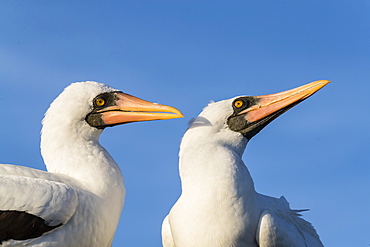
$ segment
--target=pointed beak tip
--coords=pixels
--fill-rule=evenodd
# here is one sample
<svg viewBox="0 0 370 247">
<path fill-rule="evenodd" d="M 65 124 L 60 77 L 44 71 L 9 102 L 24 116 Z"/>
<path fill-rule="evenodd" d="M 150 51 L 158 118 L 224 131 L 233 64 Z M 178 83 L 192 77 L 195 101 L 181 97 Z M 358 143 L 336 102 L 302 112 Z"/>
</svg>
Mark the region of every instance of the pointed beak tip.
<svg viewBox="0 0 370 247">
<path fill-rule="evenodd" d="M 309 84 L 308 84 L 306 85 L 310 85 L 310 84 L 313 85 L 313 93 L 314 93 L 326 86 L 328 84 L 332 82 L 328 80 L 317 80 L 319 81 L 315 81 Z"/>
<path fill-rule="evenodd" d="M 184 116 L 184 115 L 181 111 L 177 110 L 175 113 L 178 119 L 179 118 L 183 118 Z"/>
<path fill-rule="evenodd" d="M 168 105 L 164 105 L 156 103 L 155 102 L 155 107 L 149 110 L 158 111 L 157 116 L 161 116 L 162 117 L 157 120 L 173 119 L 178 118 L 183 118 L 184 116 L 181 111 L 174 107 Z"/>
<path fill-rule="evenodd" d="M 172 108 L 170 112 L 174 114 L 171 114 L 173 118 L 183 118 L 184 116 L 182 112 L 176 108 L 172 107 L 170 108 Z"/>
<path fill-rule="evenodd" d="M 321 84 L 323 86 L 327 85 L 328 84 L 332 82 L 328 80 L 317 80 L 319 81 L 315 81 L 314 83 Z"/>
</svg>

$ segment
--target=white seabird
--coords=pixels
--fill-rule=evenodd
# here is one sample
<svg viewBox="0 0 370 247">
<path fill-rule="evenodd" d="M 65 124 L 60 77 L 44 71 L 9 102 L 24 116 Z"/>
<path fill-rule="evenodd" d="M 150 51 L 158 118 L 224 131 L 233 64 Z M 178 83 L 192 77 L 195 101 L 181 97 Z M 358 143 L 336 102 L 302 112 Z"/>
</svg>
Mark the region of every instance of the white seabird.
<svg viewBox="0 0 370 247">
<path fill-rule="evenodd" d="M 164 247 L 319 247 L 323 246 L 315 230 L 310 223 L 300 218 L 299 212 L 304 210 L 292 210 L 284 197 L 278 199 L 260 194 L 255 191 L 253 180 L 247 168 L 241 159 L 248 141 L 269 123 L 284 112 L 310 96 L 330 82 L 322 79 L 291 90 L 275 94 L 254 97 L 250 96 L 242 96 L 209 104 L 192 123 L 182 139 L 179 156 L 179 166 L 182 188 L 182 194 L 162 223 L 162 241 Z"/>
<path fill-rule="evenodd" d="M 105 127 L 132 122 L 176 118 L 183 117 L 180 111 L 172 107 L 149 102 L 124 93 L 100 83 L 90 81 L 70 84 L 53 102 L 46 113 L 43 122 L 41 138 L 41 151 L 48 172 L 15 165 L 0 164 L 0 245 L 4 246 L 73 247 L 100 247 L 111 246 L 124 202 L 125 191 L 123 178 L 119 167 L 110 155 L 99 143 L 99 137 Z"/>
</svg>

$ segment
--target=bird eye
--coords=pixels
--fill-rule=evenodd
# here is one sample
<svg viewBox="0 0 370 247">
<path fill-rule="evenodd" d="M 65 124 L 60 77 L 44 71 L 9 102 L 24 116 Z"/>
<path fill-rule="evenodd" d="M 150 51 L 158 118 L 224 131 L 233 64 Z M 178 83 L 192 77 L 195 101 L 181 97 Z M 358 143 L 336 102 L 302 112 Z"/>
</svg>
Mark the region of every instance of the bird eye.
<svg viewBox="0 0 370 247">
<path fill-rule="evenodd" d="M 238 108 L 242 107 L 244 103 L 242 100 L 238 100 L 234 102 L 234 106 Z"/>
<path fill-rule="evenodd" d="M 99 98 L 95 100 L 95 104 L 98 106 L 102 106 L 106 103 L 105 99 L 101 98 Z"/>
</svg>

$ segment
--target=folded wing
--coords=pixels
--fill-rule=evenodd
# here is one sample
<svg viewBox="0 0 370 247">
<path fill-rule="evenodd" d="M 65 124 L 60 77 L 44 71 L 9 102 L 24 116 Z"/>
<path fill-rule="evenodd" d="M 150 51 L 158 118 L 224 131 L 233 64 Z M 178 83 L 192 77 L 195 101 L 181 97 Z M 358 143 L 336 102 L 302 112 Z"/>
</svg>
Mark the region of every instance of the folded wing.
<svg viewBox="0 0 370 247">
<path fill-rule="evenodd" d="M 32 177 L 32 169 L 26 168 L 26 170 L 20 172 L 10 169 L 7 170 L 6 174 L 0 174 L 0 242 L 11 239 L 18 240 L 24 240 L 41 236 L 45 233 L 63 225 L 72 217 L 76 210 L 78 203 L 78 197 L 77 193 L 73 187 L 65 183 L 58 181 L 53 181 L 46 178 L 38 178 Z M 7 166 L 9 169 L 13 166 Z M 39 172 L 41 174 L 45 173 Z"/>
</svg>

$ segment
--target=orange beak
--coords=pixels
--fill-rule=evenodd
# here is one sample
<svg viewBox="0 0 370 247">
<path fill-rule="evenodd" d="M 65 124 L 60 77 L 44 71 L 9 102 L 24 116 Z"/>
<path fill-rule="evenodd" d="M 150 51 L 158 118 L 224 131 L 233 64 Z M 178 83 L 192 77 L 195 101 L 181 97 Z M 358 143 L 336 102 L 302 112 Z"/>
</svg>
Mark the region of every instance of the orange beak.
<svg viewBox="0 0 370 247">
<path fill-rule="evenodd" d="M 182 118 L 183 114 L 177 109 L 173 107 L 150 102 L 133 96 L 128 94 L 122 93 L 117 93 L 117 97 L 116 104 L 100 110 L 96 112 L 101 114 L 101 118 L 106 125 L 114 125 L 133 122 L 145 121 L 158 120 L 162 120 L 176 118 Z"/>
<path fill-rule="evenodd" d="M 308 98 L 330 82 L 327 80 L 322 80 L 318 81 L 315 81 L 294 89 L 274 94 L 258 96 L 247 96 L 243 98 L 251 104 L 245 109 L 240 109 L 240 111 L 236 111 L 233 115 L 229 117 L 228 121 L 229 129 L 242 133 L 246 138 L 250 139 L 272 121 L 286 111 Z"/>
<path fill-rule="evenodd" d="M 284 112 L 306 99 L 315 93 L 327 84 L 331 82 L 327 80 L 321 80 L 313 82 L 307 84 L 293 89 L 278 93 L 267 95 L 257 96 L 253 97 L 257 100 L 258 104 L 251 107 L 239 113 L 240 114 L 246 114 L 247 112 L 246 119 L 250 122 L 252 122 L 260 120 L 266 117 L 279 111 Z"/>
<path fill-rule="evenodd" d="M 98 95 L 95 102 L 93 111 L 88 114 L 85 119 L 90 126 L 100 129 L 105 129 L 103 128 L 127 123 L 143 121 L 162 120 L 183 117 L 183 114 L 177 109 L 173 107 L 150 102 L 118 91 L 114 92 Z"/>
</svg>

